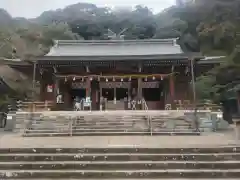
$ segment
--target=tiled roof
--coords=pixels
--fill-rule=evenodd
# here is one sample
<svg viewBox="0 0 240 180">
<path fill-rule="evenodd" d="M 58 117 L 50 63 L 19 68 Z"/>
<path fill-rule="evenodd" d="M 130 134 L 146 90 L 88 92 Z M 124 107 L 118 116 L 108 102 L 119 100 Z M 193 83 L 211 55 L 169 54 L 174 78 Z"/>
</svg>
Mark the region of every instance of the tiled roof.
<svg viewBox="0 0 240 180">
<path fill-rule="evenodd" d="M 56 41 L 55 46 L 52 47 L 50 51 L 46 56 L 81 56 L 85 57 L 92 56 L 90 57 L 105 56 L 125 56 L 158 55 L 166 55 L 181 54 L 183 53 L 181 47 L 176 43 L 176 39 L 151 39 L 149 40 L 109 40 L 89 41 L 66 40 L 62 40 Z"/>
</svg>

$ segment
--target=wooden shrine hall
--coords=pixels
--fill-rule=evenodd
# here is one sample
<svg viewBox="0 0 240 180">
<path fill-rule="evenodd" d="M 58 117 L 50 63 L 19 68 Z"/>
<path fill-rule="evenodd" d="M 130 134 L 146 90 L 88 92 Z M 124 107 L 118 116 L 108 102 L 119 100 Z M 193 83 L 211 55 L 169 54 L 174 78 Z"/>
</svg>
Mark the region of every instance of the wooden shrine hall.
<svg viewBox="0 0 240 180">
<path fill-rule="evenodd" d="M 150 110 L 157 110 L 172 109 L 176 108 L 175 104 L 180 101 L 186 103 L 191 103 L 193 100 L 192 80 L 197 76 L 206 71 L 214 67 L 219 62 L 211 60 L 204 60 L 200 53 L 183 53 L 181 47 L 176 43 L 176 39 L 150 40 L 112 40 L 86 41 L 62 40 L 56 41 L 49 53 L 42 57 L 37 57 L 34 62 L 34 78 L 40 82 L 40 95 L 41 101 L 54 101 L 57 105 L 63 109 L 72 109 L 75 100 L 85 101 L 84 106 L 91 106 L 91 110 L 100 110 L 104 109 L 111 110 L 136 109 L 142 109 L 142 103 L 144 102 Z"/>
</svg>

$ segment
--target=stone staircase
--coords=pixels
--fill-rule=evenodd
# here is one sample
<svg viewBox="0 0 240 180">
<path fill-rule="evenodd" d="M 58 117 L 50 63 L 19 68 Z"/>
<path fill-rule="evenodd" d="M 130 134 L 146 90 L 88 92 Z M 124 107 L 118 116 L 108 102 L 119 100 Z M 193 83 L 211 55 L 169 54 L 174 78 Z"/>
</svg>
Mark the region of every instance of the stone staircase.
<svg viewBox="0 0 240 180">
<path fill-rule="evenodd" d="M 176 116 L 171 114 L 153 113 L 140 112 L 128 111 L 113 111 L 111 112 L 69 112 L 66 114 L 62 113 L 54 114 L 35 114 L 33 119 L 29 121 L 27 127 L 26 125 L 24 136 L 75 136 L 108 135 L 200 135 L 200 132 L 195 132 L 191 125 L 191 122 L 186 121 L 183 117 Z M 71 117 L 69 114 L 71 113 Z"/>
<path fill-rule="evenodd" d="M 25 149 L 0 149 L 0 179 L 9 179 L 13 180 L 22 179 L 52 179 L 106 179 L 117 180 L 124 179 L 128 180 L 132 179 L 190 179 L 239 179 L 240 175 L 240 147 L 197 148 L 135 148 L 87 148 L 79 149 L 69 148 L 57 149 L 49 148 L 33 149 L 29 148 Z"/>
</svg>

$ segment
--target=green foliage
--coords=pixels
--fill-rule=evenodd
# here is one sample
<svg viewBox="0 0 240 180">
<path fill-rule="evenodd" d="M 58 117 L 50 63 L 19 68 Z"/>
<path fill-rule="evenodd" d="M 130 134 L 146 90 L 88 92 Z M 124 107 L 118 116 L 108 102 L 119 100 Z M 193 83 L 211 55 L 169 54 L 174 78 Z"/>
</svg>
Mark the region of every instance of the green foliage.
<svg viewBox="0 0 240 180">
<path fill-rule="evenodd" d="M 49 48 L 53 45 L 53 41 L 57 39 L 69 40 L 74 39 L 80 39 L 81 37 L 77 34 L 73 33 L 69 27 L 66 23 L 57 23 L 59 24 L 54 23 L 46 26 L 39 25 L 34 23 L 29 23 L 28 28 L 17 28 L 13 30 L 9 27 L 5 28 L 10 30 L 8 31 L 0 28 L 0 43 L 2 48 L 0 48 L 0 57 L 13 58 L 18 58 L 25 59 L 30 56 L 40 56 L 46 54 L 49 50 Z M 16 52 L 12 51 L 16 48 Z"/>
</svg>

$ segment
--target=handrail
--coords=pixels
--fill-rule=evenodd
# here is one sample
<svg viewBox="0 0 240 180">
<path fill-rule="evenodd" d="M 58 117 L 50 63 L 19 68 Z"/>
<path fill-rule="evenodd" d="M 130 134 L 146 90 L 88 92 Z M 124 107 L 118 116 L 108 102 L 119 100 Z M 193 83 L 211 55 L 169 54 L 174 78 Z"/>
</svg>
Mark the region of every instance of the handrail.
<svg viewBox="0 0 240 180">
<path fill-rule="evenodd" d="M 150 129 L 150 133 L 152 137 L 153 132 L 152 134 L 152 120 L 151 115 L 147 112 L 148 124 Z M 147 104 L 145 100 L 146 99 L 142 99 L 143 109 L 146 111 L 150 110 L 149 109 Z"/>
<path fill-rule="evenodd" d="M 73 136 L 73 128 L 74 120 L 71 116 L 69 119 L 69 125 L 68 123 L 69 129 L 69 136 Z"/>
</svg>

